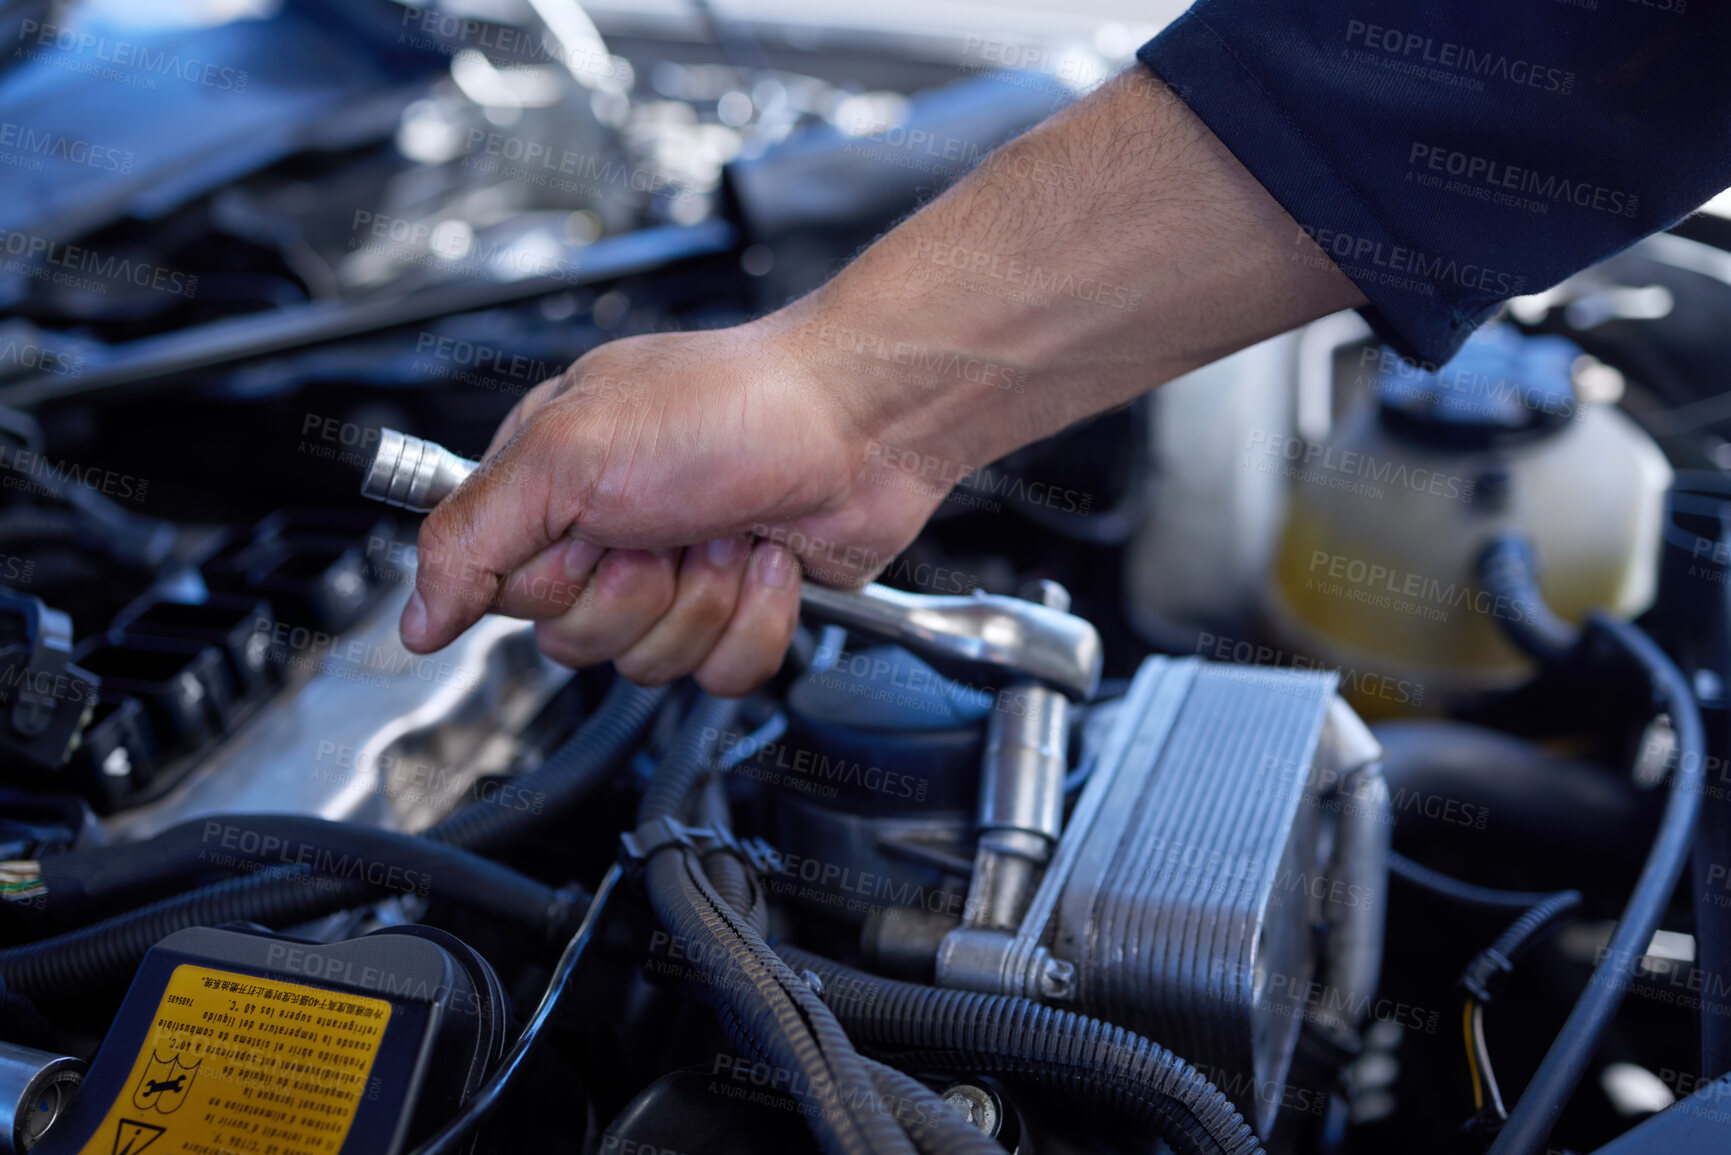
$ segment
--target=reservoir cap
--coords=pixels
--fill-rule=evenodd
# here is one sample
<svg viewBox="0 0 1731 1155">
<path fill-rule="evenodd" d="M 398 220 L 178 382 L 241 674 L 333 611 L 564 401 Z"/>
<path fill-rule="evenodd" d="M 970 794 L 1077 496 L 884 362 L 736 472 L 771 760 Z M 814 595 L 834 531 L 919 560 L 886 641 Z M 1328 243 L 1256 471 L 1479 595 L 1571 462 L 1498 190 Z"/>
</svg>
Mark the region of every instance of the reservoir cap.
<svg viewBox="0 0 1731 1155">
<path fill-rule="evenodd" d="M 1492 325 L 1475 333 L 1452 360 L 1438 369 L 1428 371 L 1389 355 L 1382 358 L 1373 387 L 1381 422 L 1389 434 L 1435 448 L 1475 451 L 1534 440 L 1557 433 L 1579 414 L 1581 404 L 1571 384 L 1572 366 L 1583 353 L 1574 343 L 1557 336 L 1527 336 L 1506 325 Z"/>
</svg>

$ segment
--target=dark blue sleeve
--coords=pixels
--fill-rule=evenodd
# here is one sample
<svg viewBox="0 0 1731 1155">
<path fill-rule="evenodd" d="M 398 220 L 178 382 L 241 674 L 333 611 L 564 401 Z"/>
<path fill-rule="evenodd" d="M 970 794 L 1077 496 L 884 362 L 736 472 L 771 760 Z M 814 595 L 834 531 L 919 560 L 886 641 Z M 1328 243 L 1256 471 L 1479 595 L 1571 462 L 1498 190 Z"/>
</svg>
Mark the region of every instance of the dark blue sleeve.
<svg viewBox="0 0 1731 1155">
<path fill-rule="evenodd" d="M 1202 0 L 1138 52 L 1139 59 L 1169 84 L 1370 300 L 1366 316 L 1378 333 L 1407 355 L 1440 365 L 1506 297 L 1537 292 L 1683 217 L 1731 183 L 1731 4 L 1723 0 L 1461 0 L 1424 4 L 1386 0 Z M 1316 259 L 1295 237 L 1293 260 Z"/>
</svg>

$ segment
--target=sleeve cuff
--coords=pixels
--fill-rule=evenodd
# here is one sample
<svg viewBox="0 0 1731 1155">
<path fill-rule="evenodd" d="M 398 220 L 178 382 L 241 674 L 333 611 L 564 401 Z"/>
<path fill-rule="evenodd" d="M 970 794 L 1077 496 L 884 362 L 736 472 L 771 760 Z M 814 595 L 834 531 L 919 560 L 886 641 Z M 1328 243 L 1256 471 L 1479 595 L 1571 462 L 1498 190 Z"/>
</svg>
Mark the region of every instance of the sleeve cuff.
<svg viewBox="0 0 1731 1155">
<path fill-rule="evenodd" d="M 1138 51 L 1138 58 L 1173 90 L 1298 223 L 1289 260 L 1315 260 L 1315 251 L 1301 239 L 1308 236 L 1360 289 L 1371 304 L 1360 311 L 1376 333 L 1402 355 L 1435 366 L 1449 360 L 1475 328 L 1495 313 L 1503 300 L 1524 290 L 1505 275 L 1400 243 L 1306 137 L 1304 130 L 1274 99 L 1213 28 L 1191 10 Z"/>
</svg>

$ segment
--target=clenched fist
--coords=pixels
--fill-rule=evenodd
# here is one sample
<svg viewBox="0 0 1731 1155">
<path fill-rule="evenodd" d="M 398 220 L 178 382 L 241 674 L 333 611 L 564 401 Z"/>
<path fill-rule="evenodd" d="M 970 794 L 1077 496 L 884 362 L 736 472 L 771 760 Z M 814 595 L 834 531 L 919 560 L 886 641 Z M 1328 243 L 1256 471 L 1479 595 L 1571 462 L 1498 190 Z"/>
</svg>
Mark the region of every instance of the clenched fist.
<svg viewBox="0 0 1731 1155">
<path fill-rule="evenodd" d="M 768 318 L 736 329 L 627 338 L 602 346 L 526 396 L 497 431 L 483 467 L 430 515 L 421 531 L 418 588 L 401 622 L 405 643 L 419 652 L 444 646 L 488 610 L 535 620 L 537 640 L 549 658 L 575 667 L 613 659 L 625 677 L 658 685 L 690 673 L 712 694 L 739 695 L 773 673 L 796 626 L 802 554 L 816 577 L 831 584 L 862 584 L 911 541 L 942 495 L 880 484 L 869 459 L 874 437 L 828 375 L 808 370 L 794 332 Z"/>
</svg>

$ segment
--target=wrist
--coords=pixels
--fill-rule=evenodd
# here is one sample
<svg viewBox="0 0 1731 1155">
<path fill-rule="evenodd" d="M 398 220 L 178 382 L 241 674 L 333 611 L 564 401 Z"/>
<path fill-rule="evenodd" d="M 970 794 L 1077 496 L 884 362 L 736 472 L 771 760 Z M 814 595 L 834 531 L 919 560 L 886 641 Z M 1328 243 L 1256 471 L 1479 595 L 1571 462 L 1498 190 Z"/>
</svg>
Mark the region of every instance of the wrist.
<svg viewBox="0 0 1731 1155">
<path fill-rule="evenodd" d="M 954 467 L 984 465 L 1214 359 L 1364 298 L 1188 108 L 1149 73 L 1137 66 L 1089 97 L 993 152 L 955 186 L 875 243 L 828 284 L 764 320 L 803 364 L 853 441 L 889 446 Z"/>
<path fill-rule="evenodd" d="M 843 277 L 763 321 L 780 356 L 795 366 L 850 457 L 856 500 L 874 495 L 892 504 L 919 507 L 921 521 L 969 474 L 1032 439 L 1019 431 L 1012 415 L 1033 386 L 1033 371 L 969 335 L 966 325 L 955 322 L 931 325 L 921 315 L 927 308 L 867 299 L 853 293 Z"/>
</svg>

